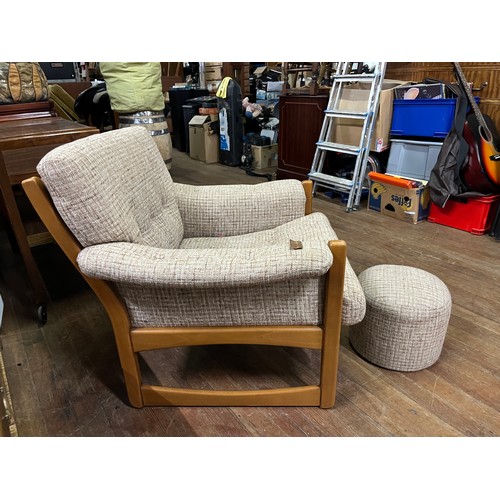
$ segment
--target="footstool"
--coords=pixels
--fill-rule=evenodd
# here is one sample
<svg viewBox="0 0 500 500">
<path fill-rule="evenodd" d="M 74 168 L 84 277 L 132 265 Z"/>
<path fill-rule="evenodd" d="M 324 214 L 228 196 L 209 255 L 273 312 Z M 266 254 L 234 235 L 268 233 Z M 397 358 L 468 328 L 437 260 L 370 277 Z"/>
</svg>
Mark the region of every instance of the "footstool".
<svg viewBox="0 0 500 500">
<path fill-rule="evenodd" d="M 441 280 L 429 272 L 412 267 L 396 265 L 376 265 L 360 273 L 359 280 L 366 296 L 366 314 L 361 322 L 351 327 L 349 334 L 351 345 L 359 355 L 372 363 L 385 368 L 400 371 L 416 371 L 429 367 L 437 361 L 441 353 L 451 313 L 451 296 L 447 287 Z"/>
</svg>

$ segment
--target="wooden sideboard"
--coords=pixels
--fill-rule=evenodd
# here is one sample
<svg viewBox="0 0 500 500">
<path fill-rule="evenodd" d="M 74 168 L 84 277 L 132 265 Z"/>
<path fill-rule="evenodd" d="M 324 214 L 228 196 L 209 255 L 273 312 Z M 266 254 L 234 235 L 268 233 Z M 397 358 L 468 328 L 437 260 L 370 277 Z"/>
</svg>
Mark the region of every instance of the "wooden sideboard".
<svg viewBox="0 0 500 500">
<path fill-rule="evenodd" d="M 277 179 L 293 178 L 300 180 L 306 180 L 312 164 L 316 143 L 319 138 L 324 116 L 324 111 L 328 102 L 328 94 L 318 95 L 281 95 L 279 103 L 279 115 L 280 123 L 278 147 L 278 160 Z"/>
</svg>

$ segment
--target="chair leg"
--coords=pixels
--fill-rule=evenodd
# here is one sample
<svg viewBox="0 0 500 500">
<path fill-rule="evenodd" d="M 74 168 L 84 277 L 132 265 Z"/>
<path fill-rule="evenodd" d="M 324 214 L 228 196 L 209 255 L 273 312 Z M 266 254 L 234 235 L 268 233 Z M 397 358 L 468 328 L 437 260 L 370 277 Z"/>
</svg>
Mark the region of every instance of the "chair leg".
<svg viewBox="0 0 500 500">
<path fill-rule="evenodd" d="M 141 389 L 142 380 L 137 353 L 133 351 L 131 336 L 130 324 L 128 321 L 128 316 L 121 316 L 126 320 L 122 322 L 118 315 L 118 321 L 108 313 L 112 323 L 115 340 L 122 369 L 126 388 L 129 401 L 132 406 L 136 408 L 141 408 L 145 406 Z M 102 304 L 106 307 L 105 303 L 100 296 Z"/>
<path fill-rule="evenodd" d="M 345 267 L 346 263 L 346 241 L 338 240 L 328 242 L 334 258 L 333 264 L 328 274 L 326 283 L 323 330 L 323 342 L 321 364 L 320 387 L 321 387 L 320 404 L 321 408 L 332 408 L 335 402 L 340 342 Z"/>
</svg>

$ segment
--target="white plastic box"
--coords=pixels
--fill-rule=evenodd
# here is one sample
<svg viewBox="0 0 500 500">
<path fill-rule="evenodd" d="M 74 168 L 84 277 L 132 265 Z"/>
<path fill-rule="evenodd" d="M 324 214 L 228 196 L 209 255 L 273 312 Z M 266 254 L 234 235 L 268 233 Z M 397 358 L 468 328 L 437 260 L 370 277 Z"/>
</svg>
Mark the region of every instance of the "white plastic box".
<svg viewBox="0 0 500 500">
<path fill-rule="evenodd" d="M 420 180 L 429 180 L 430 174 L 436 162 L 443 143 L 441 142 L 432 142 L 408 140 L 392 139 L 391 144 L 386 173 L 406 178 Z"/>
</svg>

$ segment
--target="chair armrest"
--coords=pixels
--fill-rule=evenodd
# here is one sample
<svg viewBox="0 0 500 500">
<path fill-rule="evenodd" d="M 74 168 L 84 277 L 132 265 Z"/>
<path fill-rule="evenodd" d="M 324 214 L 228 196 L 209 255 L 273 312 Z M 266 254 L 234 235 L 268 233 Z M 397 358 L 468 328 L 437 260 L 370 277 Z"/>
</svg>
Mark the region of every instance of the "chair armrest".
<svg viewBox="0 0 500 500">
<path fill-rule="evenodd" d="M 270 229 L 300 217 L 304 216 L 306 196 L 301 182 L 293 179 L 287 179 L 254 185 L 234 185 L 196 186 L 174 183 L 179 208 L 184 227 L 184 238 L 199 237 L 230 236 Z"/>
<path fill-rule="evenodd" d="M 310 243 L 304 242 L 302 250 L 292 250 L 285 245 L 275 245 L 262 248 L 227 249 L 164 249 L 123 242 L 91 246 L 82 250 L 77 257 L 77 262 L 83 275 L 108 281 L 140 285 L 199 288 L 244 286 L 269 283 L 294 279 L 305 279 L 319 277 L 325 274 L 331 266 L 333 259 L 331 252 L 326 244 Z"/>
<path fill-rule="evenodd" d="M 344 326 L 348 326 L 356 324 L 362 321 L 366 313 L 366 298 L 362 287 L 357 276 L 354 271 L 348 260 L 347 259 L 346 264 L 344 283 L 343 312 L 342 310 L 342 323 Z"/>
</svg>

